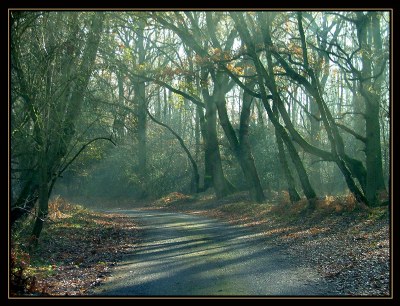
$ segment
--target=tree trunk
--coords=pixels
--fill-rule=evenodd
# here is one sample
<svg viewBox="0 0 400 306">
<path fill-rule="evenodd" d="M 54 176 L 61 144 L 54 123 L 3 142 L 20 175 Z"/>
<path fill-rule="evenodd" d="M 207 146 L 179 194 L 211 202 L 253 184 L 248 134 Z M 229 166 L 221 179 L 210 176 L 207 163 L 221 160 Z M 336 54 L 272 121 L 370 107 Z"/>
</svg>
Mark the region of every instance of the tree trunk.
<svg viewBox="0 0 400 306">
<path fill-rule="evenodd" d="M 331 113 L 323 99 L 321 85 L 314 71 L 308 64 L 308 58 L 307 49 L 302 22 L 301 12 L 297 13 L 300 37 L 302 48 L 302 52 L 304 65 L 311 80 L 311 83 L 305 78 L 292 69 L 282 57 L 276 53 L 274 53 L 279 62 L 283 65 L 286 72 L 292 77 L 300 81 L 311 95 L 317 104 L 320 112 L 322 121 L 328 137 L 331 149 L 332 160 L 337 164 L 342 173 L 349 188 L 354 194 L 357 200 L 359 200 L 367 204 L 366 200 L 363 194 L 356 185 L 349 169 L 345 162 L 346 157 L 343 140 L 339 132 Z M 278 106 L 280 112 L 284 120 L 290 131 L 294 130 L 290 121 L 287 117 L 287 113 L 276 91 L 276 87 L 272 82 L 272 91 L 274 96 L 277 96 Z M 270 34 L 267 30 L 266 44 L 271 43 Z M 272 65 L 270 53 L 268 53 L 267 58 L 269 65 Z M 271 75 L 274 72 L 270 71 Z M 270 79 L 274 82 L 273 78 Z"/>
<path fill-rule="evenodd" d="M 248 105 L 244 105 L 245 101 L 244 101 L 241 114 L 240 131 L 242 143 L 239 143 L 235 132 L 229 120 L 226 107 L 226 103 L 224 95 L 224 92 L 219 89 L 214 89 L 213 99 L 215 99 L 218 111 L 220 122 L 230 145 L 237 159 L 246 179 L 246 182 L 252 198 L 258 202 L 263 202 L 265 198 L 254 162 L 247 138 L 248 136 L 248 128 L 250 111 L 251 99 L 246 99 Z"/>
<path fill-rule="evenodd" d="M 311 210 L 313 209 L 315 204 L 316 194 L 309 180 L 309 178 L 302 161 L 289 136 L 282 126 L 279 124 L 275 127 L 277 127 L 278 132 L 282 138 L 288 150 L 290 156 L 298 174 L 299 179 L 303 189 L 305 195 L 309 201 Z"/>
<path fill-rule="evenodd" d="M 211 98 L 207 97 L 206 100 L 206 133 L 207 137 L 206 144 L 206 160 L 207 158 L 206 165 L 208 162 L 212 172 L 212 181 L 215 191 L 217 198 L 222 198 L 233 192 L 233 186 L 228 182 L 224 176 L 218 143 L 216 124 L 217 123 L 216 116 L 216 106 L 214 102 Z"/>
<path fill-rule="evenodd" d="M 286 179 L 289 196 L 292 203 L 295 202 L 299 201 L 301 199 L 295 187 L 295 182 L 293 177 L 288 166 L 284 150 L 283 142 L 281 137 L 277 131 L 275 131 L 276 140 L 277 142 L 279 159 Z"/>
<path fill-rule="evenodd" d="M 146 136 L 147 126 L 147 113 L 146 115 L 147 105 L 146 97 L 145 93 L 146 87 L 145 81 L 138 79 L 135 82 L 135 99 L 137 107 L 137 129 L 138 151 L 138 168 L 141 186 L 141 193 L 140 197 L 143 198 L 147 197 L 147 184 L 148 180 L 147 169 L 147 140 Z M 145 65 L 145 56 L 146 52 L 144 48 L 144 22 L 140 20 L 137 34 L 137 38 L 138 66 Z"/>
<path fill-rule="evenodd" d="M 196 161 L 199 161 L 200 154 L 201 150 L 200 137 L 200 129 L 201 131 L 200 124 L 200 116 L 199 112 L 202 111 L 200 107 L 199 106 L 195 106 L 196 111 L 195 112 L 195 131 L 194 135 L 195 139 L 195 157 Z"/>
<path fill-rule="evenodd" d="M 275 129 L 275 134 L 278 148 L 278 152 L 279 158 L 286 180 L 288 187 L 288 191 L 291 202 L 296 202 L 300 200 L 300 196 L 297 191 L 295 186 L 295 182 L 288 165 L 284 149 L 283 141 L 281 136 L 277 129 Z M 279 117 L 278 109 L 274 103 L 273 111 L 276 116 L 276 118 L 280 118 Z"/>
<path fill-rule="evenodd" d="M 252 185 L 250 191 L 253 199 L 260 203 L 264 201 L 265 197 L 261 183 L 259 177 L 251 149 L 249 138 L 249 128 L 250 114 L 252 102 L 252 97 L 248 93 L 244 92 L 243 95 L 243 104 L 240 116 L 239 141 L 239 155 L 242 160 L 245 175 L 249 178 Z"/>
<path fill-rule="evenodd" d="M 43 224 L 41 220 L 47 215 L 48 207 L 49 189 L 48 185 L 56 179 L 53 175 L 58 172 L 62 160 L 68 152 L 75 133 L 75 125 L 80 113 L 84 97 L 94 65 L 103 27 L 104 14 L 100 12 L 92 16 L 85 46 L 82 51 L 79 62 L 74 59 L 73 52 L 67 51 L 61 61 L 63 76 L 58 85 L 65 87 L 58 101 L 50 100 L 51 95 L 51 74 L 49 70 L 46 72 L 48 81 L 43 89 L 48 98 L 43 101 L 30 101 L 28 105 L 42 105 L 40 110 L 32 117 L 34 138 L 40 148 L 31 154 L 38 160 L 37 173 L 38 178 L 29 179 L 15 205 L 11 210 L 11 224 L 15 224 L 15 222 L 29 212 L 39 197 L 39 209 L 38 216 L 33 229 L 33 235 L 39 237 Z M 71 24 L 75 24 L 68 36 L 70 43 L 80 33 L 76 14 L 71 14 Z M 29 100 L 31 91 L 21 75 L 23 96 L 28 94 Z M 16 72 L 23 74 L 21 68 Z M 49 141 L 47 146 L 42 145 Z M 15 58 L 17 64 L 19 58 Z M 38 90 L 36 87 L 31 90 Z"/>
<path fill-rule="evenodd" d="M 42 155 L 40 167 L 39 193 L 39 197 L 37 217 L 36 218 L 32 232 L 36 244 L 40 236 L 43 226 L 44 221 L 48 214 L 48 202 L 49 198 L 48 179 L 49 181 L 48 174 L 48 168 L 47 159 L 45 155 L 45 152 L 42 152 Z"/>
<path fill-rule="evenodd" d="M 365 147 L 367 172 L 366 185 L 366 199 L 372 204 L 376 204 L 378 192 L 386 189 L 384 182 L 382 166 L 382 158 L 380 138 L 379 108 L 379 106 L 375 101 L 371 103 L 367 101 L 366 110 L 366 149 Z"/>
<path fill-rule="evenodd" d="M 313 101 L 311 97 L 307 96 L 310 106 L 310 112 L 313 116 L 311 116 L 310 119 L 311 130 L 310 128 L 311 135 L 310 136 L 311 140 L 310 144 L 316 147 L 321 147 L 320 138 L 320 121 L 313 117 L 314 116 L 320 117 L 320 113 L 317 104 Z M 318 156 L 312 155 L 310 160 L 311 164 L 310 168 L 311 176 L 311 181 L 314 186 L 322 187 L 322 180 L 320 166 L 318 162 L 319 159 Z"/>
<path fill-rule="evenodd" d="M 272 122 L 279 137 L 281 137 L 285 144 L 288 150 L 288 152 L 295 167 L 302 187 L 304 193 L 308 200 L 309 200 L 310 208 L 313 209 L 315 204 L 316 194 L 310 183 L 308 175 L 306 171 L 298 153 L 293 143 L 285 129 L 279 122 L 272 112 L 270 107 L 266 98 L 265 89 L 261 90 L 263 96 L 264 96 L 263 100 L 264 106 Z"/>
<path fill-rule="evenodd" d="M 362 64 L 363 62 L 362 77 L 365 79 L 360 81 L 360 91 L 363 96 L 366 103 L 365 111 L 366 131 L 366 149 L 365 147 L 367 173 L 366 182 L 366 197 L 371 205 L 377 204 L 377 195 L 379 191 L 386 190 L 383 175 L 379 116 L 380 112 L 379 110 L 382 79 L 381 75 L 371 80 L 371 75 L 379 75 L 379 72 L 384 62 L 382 56 L 375 64 L 372 70 L 372 62 L 368 52 L 362 52 Z M 365 18 L 366 22 L 357 23 L 359 40 L 364 51 L 371 51 L 371 45 L 367 41 L 368 39 L 373 41 L 374 53 L 379 56 L 382 54 L 382 40 L 380 34 L 380 26 L 377 12 L 370 12 L 369 17 L 360 17 Z"/>
<path fill-rule="evenodd" d="M 122 110 L 124 105 L 124 93 L 123 80 L 123 76 L 120 72 L 116 72 L 118 84 L 118 98 L 117 102 L 119 106 L 114 109 L 113 131 L 116 137 L 117 138 L 122 140 L 124 138 L 124 134 L 125 116 Z"/>
<path fill-rule="evenodd" d="M 316 195 L 309 181 L 307 173 L 295 147 L 292 142 L 284 127 L 282 126 L 274 115 L 268 101 L 268 96 L 265 88 L 265 84 L 267 81 L 273 96 L 274 102 L 278 105 L 282 102 L 279 97 L 274 77 L 271 54 L 267 52 L 267 56 L 269 75 L 261 63 L 255 50 L 255 45 L 251 42 L 249 40 L 250 35 L 247 29 L 244 25 L 244 21 L 243 17 L 237 13 L 230 14 L 233 18 L 238 29 L 242 39 L 246 43 L 248 51 L 253 60 L 257 73 L 257 80 L 262 101 L 269 117 L 276 130 L 284 142 L 288 150 L 290 156 L 296 168 L 304 193 L 309 201 L 311 209 L 314 207 Z M 264 32 L 269 30 L 263 28 Z"/>
<path fill-rule="evenodd" d="M 37 183 L 31 177 L 25 184 L 20 193 L 16 201 L 12 205 L 10 213 L 10 222 L 11 228 L 15 223 L 15 222 L 30 212 L 33 208 L 38 198 L 38 190 L 39 188 Z"/>
<path fill-rule="evenodd" d="M 204 110 L 199 107 L 198 106 L 197 110 L 199 117 L 201 134 L 203 142 L 204 148 L 204 169 L 203 186 L 200 190 L 205 191 L 213 185 L 212 180 L 212 174 L 211 153 L 208 144 L 207 128 L 207 124 L 204 115 L 203 111 Z"/>
</svg>

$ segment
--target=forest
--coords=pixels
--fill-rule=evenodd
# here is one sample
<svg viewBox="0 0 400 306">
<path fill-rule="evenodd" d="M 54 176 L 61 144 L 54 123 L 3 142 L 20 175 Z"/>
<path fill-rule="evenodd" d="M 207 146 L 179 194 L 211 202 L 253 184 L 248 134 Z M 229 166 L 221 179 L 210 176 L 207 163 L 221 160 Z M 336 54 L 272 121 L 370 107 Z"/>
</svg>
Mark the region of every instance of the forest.
<svg viewBox="0 0 400 306">
<path fill-rule="evenodd" d="M 9 225 L 12 234 L 30 219 L 27 235 L 34 246 L 38 245 L 52 211 L 51 200 L 57 195 L 68 199 L 84 199 L 94 207 L 103 201 L 111 208 L 121 201 L 136 203 L 154 201 L 174 193 L 191 196 L 208 194 L 218 201 L 236 194 L 244 195 L 247 206 L 271 203 L 284 194 L 290 206 L 305 202 L 307 213 L 313 213 L 322 199 L 345 197 L 366 209 L 390 206 L 391 85 L 390 47 L 391 31 L 390 11 L 332 11 L 205 11 L 193 10 L 169 11 L 80 11 L 11 10 L 9 14 L 9 67 L 10 71 L 9 112 Z"/>
</svg>

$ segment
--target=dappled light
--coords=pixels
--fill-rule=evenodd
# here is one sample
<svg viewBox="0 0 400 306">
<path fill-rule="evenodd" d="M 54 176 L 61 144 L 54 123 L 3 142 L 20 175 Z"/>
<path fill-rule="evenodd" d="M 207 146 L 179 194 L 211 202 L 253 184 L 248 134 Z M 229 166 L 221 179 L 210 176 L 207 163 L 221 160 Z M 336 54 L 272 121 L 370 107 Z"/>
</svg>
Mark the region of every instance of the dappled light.
<svg viewBox="0 0 400 306">
<path fill-rule="evenodd" d="M 146 223 L 141 225 L 141 229 L 148 233 L 131 259 L 127 258 L 124 264 L 118 266 L 107 284 L 96 289 L 96 294 L 119 295 L 210 295 L 209 286 L 213 287 L 213 295 L 288 295 L 321 294 L 328 295 L 332 292 L 317 291 L 309 287 L 309 282 L 321 282 L 315 274 L 307 283 L 301 278 L 302 268 L 289 264 L 272 248 L 265 245 L 262 240 L 257 240 L 257 235 L 245 229 L 237 227 L 229 227 L 213 220 L 155 211 L 132 211 L 127 213 L 138 218 L 145 218 Z M 280 273 L 285 273 L 288 277 L 282 278 Z M 186 221 L 179 224 L 179 218 Z"/>
<path fill-rule="evenodd" d="M 392 9 L 264 10 L 156 10 L 84 10 L 20 9 L 8 9 L 9 41 L 9 142 L 9 297 L 60 296 L 358 296 L 391 297 L 393 199 L 392 112 Z"/>
</svg>

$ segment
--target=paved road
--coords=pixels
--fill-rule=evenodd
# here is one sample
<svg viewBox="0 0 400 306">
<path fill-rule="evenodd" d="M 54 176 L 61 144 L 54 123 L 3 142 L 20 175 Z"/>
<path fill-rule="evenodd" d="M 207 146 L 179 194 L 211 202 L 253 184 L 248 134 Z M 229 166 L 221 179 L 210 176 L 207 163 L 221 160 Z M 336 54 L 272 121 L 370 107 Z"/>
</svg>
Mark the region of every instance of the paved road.
<svg viewBox="0 0 400 306">
<path fill-rule="evenodd" d="M 253 296 L 315 296 L 330 295 L 333 291 L 312 269 L 301 267 L 295 259 L 286 257 L 276 248 L 271 248 L 253 232 L 248 229 L 229 225 L 223 222 L 195 215 L 157 211 L 136 210 L 118 211 L 118 212 L 128 214 L 138 222 L 142 230 L 142 240 L 137 249 L 117 265 L 110 278 L 102 285 L 97 288 L 95 294 L 105 296 Z"/>
</svg>

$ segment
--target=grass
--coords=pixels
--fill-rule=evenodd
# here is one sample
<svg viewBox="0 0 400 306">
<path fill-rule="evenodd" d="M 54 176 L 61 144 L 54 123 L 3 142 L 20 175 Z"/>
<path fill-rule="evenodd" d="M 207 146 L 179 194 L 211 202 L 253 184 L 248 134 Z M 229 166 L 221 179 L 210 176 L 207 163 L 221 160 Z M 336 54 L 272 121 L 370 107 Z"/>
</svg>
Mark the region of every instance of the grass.
<svg viewBox="0 0 400 306">
<path fill-rule="evenodd" d="M 375 208 L 371 208 L 368 215 L 368 219 L 375 221 L 376 220 L 381 220 L 388 217 L 389 214 L 389 210 L 385 207 L 373 207 Z"/>
</svg>

